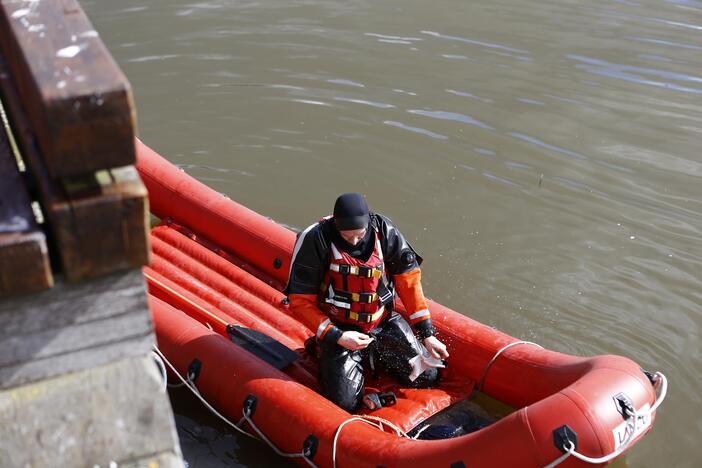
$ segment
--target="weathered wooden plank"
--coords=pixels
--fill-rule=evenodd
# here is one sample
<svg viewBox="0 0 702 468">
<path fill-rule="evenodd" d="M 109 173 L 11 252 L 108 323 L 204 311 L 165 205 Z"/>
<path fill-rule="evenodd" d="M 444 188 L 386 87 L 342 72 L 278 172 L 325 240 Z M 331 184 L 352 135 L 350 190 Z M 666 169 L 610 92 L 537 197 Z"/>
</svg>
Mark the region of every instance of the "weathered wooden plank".
<svg viewBox="0 0 702 468">
<path fill-rule="evenodd" d="M 66 283 L 59 278 L 55 287 L 37 294 L 11 298 L 0 302 L 0 388 L 6 388 L 65 373 L 101 365 L 118 358 L 148 353 L 153 341 L 152 324 L 146 298 L 144 280 L 140 270 L 132 270 L 78 283 Z"/>
<path fill-rule="evenodd" d="M 53 285 L 53 278 L 48 257 L 45 235 L 39 231 L 24 233 L 0 233 L 0 298 L 40 291 L 49 288 Z"/>
<path fill-rule="evenodd" d="M 121 269 L 135 267 L 148 263 L 148 198 L 147 193 L 134 168 L 130 166 L 58 180 L 51 178 L 40 155 L 33 128 L 25 113 L 21 100 L 7 72 L 6 64 L 0 56 L 0 83 L 24 157 L 32 171 L 38 189 L 48 225 L 59 255 L 62 271 L 70 281 L 97 276 Z"/>
<path fill-rule="evenodd" d="M 0 122 L 0 298 L 12 295 L 42 290 L 52 286 L 53 282 L 45 236 L 36 223 L 30 203 L 30 198 L 21 178 L 5 127 Z"/>
<path fill-rule="evenodd" d="M 148 194 L 133 165 L 107 171 L 108 183 L 99 183 L 96 178 L 96 184 L 68 194 L 68 200 L 51 205 L 54 232 L 61 241 L 60 252 L 63 270 L 68 279 L 73 280 L 96 276 L 120 269 L 140 266 L 148 263 L 149 259 L 148 229 L 149 225 Z"/>
<path fill-rule="evenodd" d="M 0 0 L 0 46 L 7 60 L 13 79 L 33 127 L 49 174 L 53 178 L 81 174 L 107 168 L 134 164 L 135 150 L 132 142 L 135 135 L 135 113 L 131 88 L 126 78 L 116 64 L 76 0 L 28 1 Z"/>
</svg>

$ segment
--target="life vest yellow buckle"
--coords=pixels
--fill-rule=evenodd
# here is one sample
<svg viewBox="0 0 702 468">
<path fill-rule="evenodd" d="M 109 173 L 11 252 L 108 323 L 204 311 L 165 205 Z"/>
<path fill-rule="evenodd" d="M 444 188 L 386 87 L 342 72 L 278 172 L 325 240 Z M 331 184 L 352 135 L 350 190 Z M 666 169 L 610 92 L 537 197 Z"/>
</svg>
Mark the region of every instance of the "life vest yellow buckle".
<svg viewBox="0 0 702 468">
<path fill-rule="evenodd" d="M 361 303 L 370 304 L 376 301 L 378 297 L 377 293 L 350 293 L 351 299 L 353 302 L 357 302 Z"/>
<path fill-rule="evenodd" d="M 338 264 L 332 263 L 329 270 L 337 272 L 343 275 L 354 275 L 366 278 L 381 278 L 383 269 L 381 264 L 377 268 L 373 268 L 365 266 L 361 266 L 342 264 Z"/>
<path fill-rule="evenodd" d="M 380 318 L 384 311 L 384 306 L 383 306 L 374 313 L 361 313 L 350 311 L 347 314 L 347 318 L 351 320 L 357 321 L 363 323 L 370 323 Z"/>
</svg>

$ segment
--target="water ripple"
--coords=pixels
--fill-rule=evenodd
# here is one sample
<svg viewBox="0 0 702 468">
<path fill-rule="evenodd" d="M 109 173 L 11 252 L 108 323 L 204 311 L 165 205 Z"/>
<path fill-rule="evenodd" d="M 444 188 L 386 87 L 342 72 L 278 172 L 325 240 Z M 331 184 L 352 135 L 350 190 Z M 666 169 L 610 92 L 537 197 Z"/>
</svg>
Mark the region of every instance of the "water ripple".
<svg viewBox="0 0 702 468">
<path fill-rule="evenodd" d="M 698 30 L 702 31 L 702 25 L 692 24 L 673 21 L 654 18 L 650 18 L 651 20 L 655 20 L 655 21 L 674 26 L 679 26 L 684 28 Z"/>
<path fill-rule="evenodd" d="M 490 149 L 484 148 L 474 148 L 474 151 L 478 153 L 479 154 L 486 156 L 492 156 L 496 155 L 496 152 Z"/>
<path fill-rule="evenodd" d="M 377 108 L 381 108 L 385 109 L 397 107 L 388 103 L 376 102 L 362 99 L 341 97 L 334 97 L 334 100 L 339 101 L 355 103 L 369 106 Z"/>
<path fill-rule="evenodd" d="M 509 135 L 519 139 L 548 149 L 580 160 L 586 160 L 587 157 L 579 153 L 554 145 L 545 142 L 534 137 L 517 132 L 510 132 Z"/>
<path fill-rule="evenodd" d="M 417 96 L 417 93 L 400 89 L 393 89 L 392 91 L 397 93 L 410 95 L 413 96 Z"/>
<path fill-rule="evenodd" d="M 671 41 L 651 38 L 631 36 L 626 38 L 632 40 L 645 43 L 650 43 L 659 45 L 663 45 L 693 50 L 697 50 L 702 51 L 702 46 L 688 44 Z"/>
<path fill-rule="evenodd" d="M 590 64 L 612 69 L 614 71 L 632 71 L 655 76 L 661 78 L 665 78 L 680 81 L 687 81 L 697 83 L 702 83 L 702 78 L 691 75 L 663 70 L 658 69 L 648 68 L 612 63 L 589 57 L 572 54 L 568 54 L 567 57 L 571 59 Z"/>
<path fill-rule="evenodd" d="M 382 122 L 387 125 L 399 128 L 413 132 L 428 136 L 435 139 L 444 140 L 448 139 L 448 136 L 440 134 L 418 127 L 409 126 L 403 123 L 395 121 L 385 120 L 387 121 Z"/>
<path fill-rule="evenodd" d="M 549 97 L 555 100 L 572 104 L 579 105 L 583 105 L 585 104 L 581 101 L 575 99 L 567 98 L 555 95 L 549 94 L 544 94 L 544 96 Z"/>
<path fill-rule="evenodd" d="M 595 194 L 604 197 L 608 198 L 610 196 L 605 193 L 596 189 L 595 189 L 584 183 L 560 176 L 553 176 L 548 179 L 559 182 L 572 188 Z"/>
<path fill-rule="evenodd" d="M 494 128 L 472 117 L 463 114 L 444 111 L 432 111 L 411 109 L 406 112 L 413 114 L 420 115 L 441 120 L 449 120 L 456 121 L 480 127 L 481 128 L 489 130 L 494 130 Z"/>
<path fill-rule="evenodd" d="M 694 76 L 660 70 L 617 64 L 581 56 L 570 54 L 567 57 L 584 63 L 576 65 L 576 68 L 582 69 L 594 74 L 627 81 L 630 82 L 695 94 L 702 94 L 702 89 L 683 86 L 663 81 L 657 81 L 646 78 L 630 72 L 648 73 L 655 76 L 685 81 L 702 82 L 702 79 Z"/>
<path fill-rule="evenodd" d="M 193 57 L 198 60 L 224 61 L 228 61 L 238 58 L 234 56 L 229 54 L 215 54 L 212 53 L 208 54 L 199 54 Z"/>
<path fill-rule="evenodd" d="M 512 48 L 498 44 L 485 42 L 466 38 L 457 36 L 447 35 L 432 31 L 421 31 L 421 33 L 435 37 L 456 41 L 462 42 L 487 48 L 501 50 L 521 54 L 529 54 L 529 52 L 525 50 Z"/>
<path fill-rule="evenodd" d="M 682 5 L 687 7 L 691 7 L 695 8 L 702 9 L 702 1 L 696 0 L 664 0 L 668 3 L 670 3 L 678 5 Z"/>
<path fill-rule="evenodd" d="M 523 170 L 530 170 L 531 166 L 530 165 L 518 162 L 512 161 L 506 160 L 508 161 L 504 161 L 505 166 L 512 169 Z"/>
<path fill-rule="evenodd" d="M 638 54 L 637 56 L 643 60 L 659 62 L 672 62 L 672 59 L 665 57 L 657 55 L 649 54 Z"/>
<path fill-rule="evenodd" d="M 180 57 L 180 54 L 162 54 L 164 55 L 159 55 L 145 56 L 126 60 L 131 63 L 138 63 L 154 61 L 158 61 Z"/>
<path fill-rule="evenodd" d="M 293 102 L 297 102 L 305 104 L 328 107 L 332 107 L 332 105 L 328 103 L 321 101 L 312 100 L 304 99 L 292 99 Z"/>
<path fill-rule="evenodd" d="M 379 39 L 376 41 L 384 43 L 397 44 L 401 44 L 410 45 L 413 43 L 410 41 L 408 41 L 396 39 Z"/>
<path fill-rule="evenodd" d="M 674 155 L 664 153 L 643 147 L 639 147 L 630 145 L 619 144 L 617 145 L 601 146 L 597 149 L 606 154 L 614 155 L 621 159 L 633 161 L 637 163 L 644 163 L 661 170 L 672 171 L 697 177 L 702 177 L 702 163 Z"/>
<path fill-rule="evenodd" d="M 412 37 L 406 37 L 387 35 L 380 34 L 374 33 L 364 33 L 364 35 L 378 38 L 385 41 L 403 41 L 407 43 L 410 43 L 424 40 L 422 38 Z"/>
<path fill-rule="evenodd" d="M 363 84 L 346 79 L 331 79 L 327 80 L 328 83 L 345 85 L 355 87 L 364 88 L 365 86 Z"/>
<path fill-rule="evenodd" d="M 523 187 L 519 184 L 509 179 L 498 176 L 495 175 L 488 172 L 482 172 L 482 175 L 489 179 L 500 183 L 506 185 L 521 188 Z"/>
<path fill-rule="evenodd" d="M 632 14 L 610 9 L 611 10 L 604 10 L 598 11 L 599 15 L 603 13 L 611 17 L 624 17 L 629 19 L 646 21 L 689 29 L 698 30 L 702 30 L 702 25 L 687 23 L 649 16 Z"/>
<path fill-rule="evenodd" d="M 276 144 L 272 144 L 271 147 L 288 151 L 299 152 L 311 153 L 312 151 L 306 148 L 288 145 Z"/>
<path fill-rule="evenodd" d="M 482 102 L 488 103 L 492 103 L 493 101 L 492 99 L 484 98 L 475 95 L 467 92 L 454 90 L 452 89 L 446 89 L 445 91 L 450 94 L 457 95 L 457 96 L 473 98 Z"/>
<path fill-rule="evenodd" d="M 542 101 L 526 98 L 517 98 L 516 100 L 523 103 L 527 104 L 543 106 L 546 104 Z"/>
<path fill-rule="evenodd" d="M 306 88 L 297 86 L 282 84 L 272 84 L 267 86 L 270 88 L 279 89 L 286 89 L 299 91 L 304 90 Z"/>
<path fill-rule="evenodd" d="M 121 13 L 133 13 L 140 12 L 144 11 L 148 9 L 148 6 L 137 6 L 135 7 L 128 7 L 118 11 Z"/>
</svg>

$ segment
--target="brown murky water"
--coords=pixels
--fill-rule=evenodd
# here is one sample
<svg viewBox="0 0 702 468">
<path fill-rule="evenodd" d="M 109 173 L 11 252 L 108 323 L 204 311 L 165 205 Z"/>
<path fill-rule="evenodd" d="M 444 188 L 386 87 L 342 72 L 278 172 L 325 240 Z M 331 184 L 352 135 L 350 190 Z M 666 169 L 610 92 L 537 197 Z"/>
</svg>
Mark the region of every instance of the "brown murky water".
<svg viewBox="0 0 702 468">
<path fill-rule="evenodd" d="M 702 304 L 702 0 L 523 1 L 507 0 L 476 2 L 270 0 L 265 2 L 158 0 L 90 1 L 83 5 L 134 87 L 142 139 L 194 176 L 249 207 L 292 227 L 303 227 L 330 211 L 335 197 L 342 191 L 362 191 L 374 209 L 392 217 L 425 258 L 425 291 L 440 302 L 517 337 L 571 354 L 621 354 L 668 376 L 671 388 L 653 429 L 617 466 L 698 466 L 702 461 L 701 346 Z M 176 394 L 175 403 L 186 458 L 191 466 L 282 464 L 273 455 L 257 462 L 267 448 L 239 439 L 211 421 L 191 400 Z"/>
</svg>

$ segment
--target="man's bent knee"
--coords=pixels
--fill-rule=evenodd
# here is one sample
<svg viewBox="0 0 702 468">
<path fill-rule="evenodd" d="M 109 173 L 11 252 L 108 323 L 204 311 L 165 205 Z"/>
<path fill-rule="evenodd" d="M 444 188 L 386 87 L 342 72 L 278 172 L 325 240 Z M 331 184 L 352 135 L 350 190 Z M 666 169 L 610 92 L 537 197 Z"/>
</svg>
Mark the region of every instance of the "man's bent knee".
<svg viewBox="0 0 702 468">
<path fill-rule="evenodd" d="M 362 378 L 350 380 L 342 378 L 329 382 L 322 382 L 322 392 L 324 396 L 341 408 L 348 412 L 353 412 L 360 406 L 362 397 L 364 383 Z"/>
</svg>

